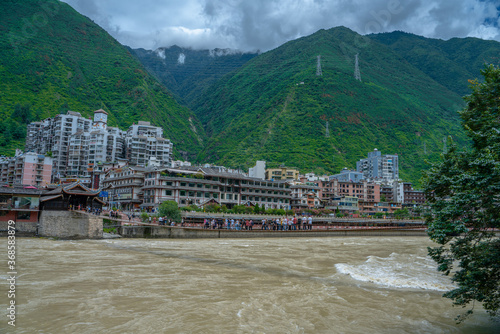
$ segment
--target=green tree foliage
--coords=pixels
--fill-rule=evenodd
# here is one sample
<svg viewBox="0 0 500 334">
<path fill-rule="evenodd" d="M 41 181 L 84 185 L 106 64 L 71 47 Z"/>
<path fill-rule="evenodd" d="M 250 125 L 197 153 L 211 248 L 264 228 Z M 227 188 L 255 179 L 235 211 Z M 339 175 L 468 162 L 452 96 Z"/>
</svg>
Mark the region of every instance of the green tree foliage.
<svg viewBox="0 0 500 334">
<path fill-rule="evenodd" d="M 159 208 L 159 214 L 164 217 L 178 223 L 182 222 L 181 221 L 181 213 L 179 208 L 177 202 L 173 201 L 166 201 L 162 202 Z"/>
<path fill-rule="evenodd" d="M 406 208 L 402 209 L 395 210 L 394 215 L 395 218 L 400 219 L 408 218 L 409 216 L 409 210 Z"/>
<path fill-rule="evenodd" d="M 445 297 L 452 299 L 454 304 L 464 307 L 473 304 L 469 310 L 456 319 L 462 321 L 473 312 L 475 301 L 480 302 L 491 316 L 498 316 L 500 304 L 500 239 L 491 230 L 500 228 L 500 68 L 490 65 L 481 72 L 484 77 L 484 83 L 470 80 L 472 93 L 464 98 L 467 103 L 466 108 L 460 112 L 463 127 L 472 141 L 472 148 L 467 151 L 460 151 L 454 144 L 442 157 L 442 161 L 432 166 L 425 176 L 425 189 L 433 214 L 427 218 L 429 237 L 440 246 L 429 248 L 429 254 L 438 264 L 438 270 L 451 277 L 457 288 L 445 293 Z"/>
<path fill-rule="evenodd" d="M 79 112 L 86 117 L 91 116 L 93 111 L 103 107 L 109 114 L 109 125 L 125 129 L 139 120 L 150 121 L 155 125 L 163 127 L 165 136 L 171 139 L 174 144 L 175 153 L 182 151 L 194 157 L 201 148 L 205 136 L 202 127 L 190 110 L 179 105 L 165 87 L 147 72 L 138 60 L 104 30 L 62 1 L 6 0 L 0 2 L 0 79 L 0 118 L 12 120 L 12 127 L 0 130 L 0 154 L 13 154 L 16 148 L 23 148 L 27 123 L 72 110 Z"/>
</svg>

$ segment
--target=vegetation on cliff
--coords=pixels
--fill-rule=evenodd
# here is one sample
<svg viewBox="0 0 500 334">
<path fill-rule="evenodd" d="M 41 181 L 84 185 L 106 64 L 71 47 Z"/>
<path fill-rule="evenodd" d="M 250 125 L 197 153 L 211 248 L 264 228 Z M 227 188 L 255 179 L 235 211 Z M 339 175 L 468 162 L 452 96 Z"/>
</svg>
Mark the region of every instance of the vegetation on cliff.
<svg viewBox="0 0 500 334">
<path fill-rule="evenodd" d="M 209 89 L 194 105 L 194 110 L 205 127 L 209 140 L 198 158 L 199 161 L 212 161 L 235 167 L 249 167 L 257 160 L 265 160 L 275 165 L 282 163 L 300 168 L 302 172 L 310 171 L 336 173 L 343 167 L 355 168 L 355 162 L 376 148 L 387 154 L 400 154 L 400 169 L 402 178 L 416 182 L 420 177 L 420 171 L 426 168 L 425 160 L 436 161 L 443 150 L 443 138 L 452 135 L 460 145 L 465 143 L 456 111 L 464 105 L 460 96 L 437 82 L 411 64 L 387 46 L 357 34 L 345 27 L 319 31 L 312 35 L 289 42 L 274 50 L 262 54 L 245 64 L 242 69 L 225 77 Z M 355 54 L 359 54 L 360 81 L 354 78 Z"/>
</svg>

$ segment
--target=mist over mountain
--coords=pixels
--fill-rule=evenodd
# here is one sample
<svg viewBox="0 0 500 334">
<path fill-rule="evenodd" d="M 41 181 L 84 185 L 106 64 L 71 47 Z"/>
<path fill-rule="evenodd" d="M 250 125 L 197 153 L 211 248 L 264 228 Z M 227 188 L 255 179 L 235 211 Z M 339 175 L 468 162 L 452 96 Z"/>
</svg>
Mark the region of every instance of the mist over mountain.
<svg viewBox="0 0 500 334">
<path fill-rule="evenodd" d="M 168 47 L 162 47 L 153 51 L 141 49 L 128 49 L 135 54 L 148 71 L 152 74 L 172 92 L 177 96 L 179 100 L 186 105 L 190 106 L 195 99 L 207 88 L 225 75 L 240 68 L 245 63 L 259 54 L 255 53 L 249 53 L 231 49 L 193 50 L 195 49 L 183 48 L 175 45 Z"/>
</svg>

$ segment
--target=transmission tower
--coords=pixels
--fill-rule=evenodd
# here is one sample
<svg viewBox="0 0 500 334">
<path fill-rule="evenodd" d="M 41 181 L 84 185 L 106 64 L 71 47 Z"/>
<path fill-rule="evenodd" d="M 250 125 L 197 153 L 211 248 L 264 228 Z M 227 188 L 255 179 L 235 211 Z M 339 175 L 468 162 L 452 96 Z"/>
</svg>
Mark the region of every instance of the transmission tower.
<svg viewBox="0 0 500 334">
<path fill-rule="evenodd" d="M 318 76 L 322 76 L 321 61 L 321 57 L 319 54 L 317 57 L 317 64 L 316 75 Z"/>
<path fill-rule="evenodd" d="M 428 154 L 427 153 L 426 147 L 426 143 L 424 140 L 424 155 Z"/>
<path fill-rule="evenodd" d="M 328 120 L 327 122 L 326 120 L 326 126 L 325 137 L 328 138 L 330 137 L 329 124 Z"/>
<path fill-rule="evenodd" d="M 443 153 L 447 154 L 446 153 L 447 151 L 446 138 L 446 137 L 443 137 Z"/>
<path fill-rule="evenodd" d="M 355 79 L 361 81 L 361 77 L 359 69 L 358 56 L 358 54 L 356 54 L 355 57 L 355 66 L 354 75 Z"/>
</svg>

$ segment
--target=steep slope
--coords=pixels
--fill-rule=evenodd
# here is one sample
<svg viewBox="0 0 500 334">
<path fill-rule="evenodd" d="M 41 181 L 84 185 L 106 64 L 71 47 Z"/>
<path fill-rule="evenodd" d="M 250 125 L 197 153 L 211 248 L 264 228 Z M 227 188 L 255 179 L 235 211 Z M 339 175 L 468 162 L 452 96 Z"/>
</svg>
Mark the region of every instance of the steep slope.
<svg viewBox="0 0 500 334">
<path fill-rule="evenodd" d="M 204 90 L 226 74 L 238 69 L 249 60 L 258 55 L 255 53 L 243 53 L 235 50 L 227 49 L 199 50 L 195 50 L 187 48 L 182 48 L 174 45 L 170 47 L 163 47 L 153 51 L 141 49 L 130 49 L 138 58 L 148 71 L 152 74 L 172 92 L 177 95 L 184 104 L 190 106 L 195 99 L 199 97 Z"/>
<path fill-rule="evenodd" d="M 400 155 L 402 176 L 408 180 L 417 181 L 425 164 L 424 160 L 434 160 L 443 149 L 443 137 L 451 135 L 462 144 L 464 137 L 459 126 L 456 110 L 464 106 L 460 96 L 444 87 L 410 64 L 385 45 L 366 39 L 346 28 L 338 27 L 289 42 L 250 61 L 239 71 L 222 79 L 197 101 L 194 109 L 211 139 L 197 159 L 213 161 L 237 167 L 249 167 L 258 159 L 266 160 L 272 164 L 283 163 L 296 166 L 305 172 L 310 170 L 334 172 L 345 166 L 354 168 L 356 162 L 376 147 L 384 153 L 396 153 Z M 362 81 L 354 80 L 355 53 L 359 53 L 359 65 Z M 320 54 L 321 76 L 317 75 L 317 58 Z"/>
<path fill-rule="evenodd" d="M 177 154 L 184 152 L 184 156 L 194 155 L 199 151 L 205 138 L 203 129 L 190 110 L 179 105 L 168 91 L 154 78 L 145 69 L 128 51 L 101 28 L 63 2 L 26 0 L 20 1 L 7 0 L 0 3 L 0 115 L 4 120 L 0 125 L 0 154 L 12 154 L 16 146 L 22 149 L 26 122 L 42 119 L 70 109 L 89 117 L 95 109 L 102 108 L 109 112 L 109 123 L 124 128 L 139 120 L 147 120 L 164 128 L 165 135 L 172 140 Z"/>
<path fill-rule="evenodd" d="M 410 63 L 428 75 L 436 81 L 449 89 L 462 96 L 470 93 L 468 86 L 468 79 L 481 78 L 479 72 L 483 67 L 485 63 L 499 65 L 500 63 L 500 43 L 496 41 L 488 41 L 475 38 L 453 38 L 446 41 L 438 39 L 431 39 L 403 32 L 395 31 L 396 32 L 370 35 L 369 38 L 388 46 Z"/>
</svg>

